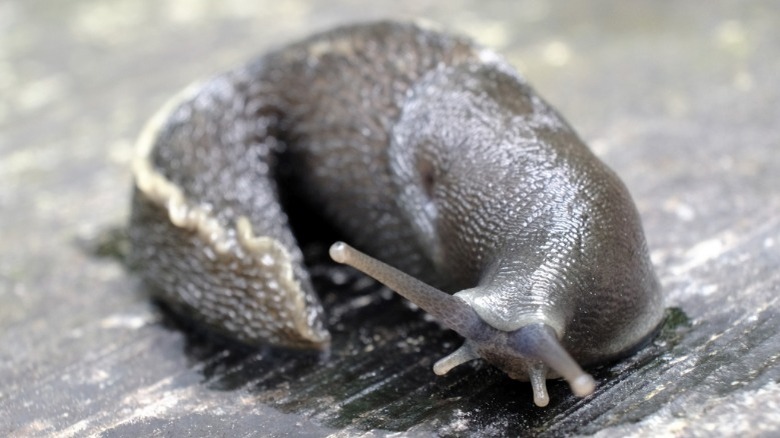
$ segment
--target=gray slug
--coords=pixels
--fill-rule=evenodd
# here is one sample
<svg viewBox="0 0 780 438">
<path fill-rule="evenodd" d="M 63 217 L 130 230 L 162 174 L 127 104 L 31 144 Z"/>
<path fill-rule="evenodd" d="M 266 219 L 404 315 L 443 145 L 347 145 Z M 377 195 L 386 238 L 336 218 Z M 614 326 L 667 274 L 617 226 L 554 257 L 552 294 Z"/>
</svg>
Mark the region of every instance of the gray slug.
<svg viewBox="0 0 780 438">
<path fill-rule="evenodd" d="M 537 95 L 503 58 L 465 39 L 411 24 L 383 22 L 334 29 L 281 49 L 189 89 L 172 101 L 150 122 L 139 141 L 130 229 L 132 261 L 164 302 L 243 342 L 299 348 L 327 349 L 330 339 L 319 304 L 279 199 L 278 161 L 283 157 L 302 196 L 370 257 L 341 242 L 331 246 L 332 259 L 355 267 L 397 291 L 466 339 L 462 347 L 434 365 L 436 375 L 480 357 L 517 379 L 531 381 L 536 405 L 547 405 L 546 378 L 564 377 L 578 396 L 591 394 L 596 382 L 580 368 L 621 357 L 645 341 L 662 321 L 663 303 L 636 208 L 620 179 L 592 154 L 559 114 Z"/>
</svg>

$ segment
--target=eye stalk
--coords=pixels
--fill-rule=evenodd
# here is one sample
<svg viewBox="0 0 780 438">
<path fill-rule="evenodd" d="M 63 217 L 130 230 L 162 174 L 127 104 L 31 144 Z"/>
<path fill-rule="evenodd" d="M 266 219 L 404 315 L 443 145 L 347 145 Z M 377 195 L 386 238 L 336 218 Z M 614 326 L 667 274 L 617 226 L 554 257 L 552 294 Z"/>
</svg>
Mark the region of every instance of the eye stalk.
<svg viewBox="0 0 780 438">
<path fill-rule="evenodd" d="M 464 299 L 441 291 L 341 242 L 332 244 L 329 253 L 334 261 L 352 266 L 384 284 L 409 300 L 436 318 L 444 325 L 466 338 L 466 342 L 456 351 L 436 362 L 433 369 L 437 375 L 442 375 L 459 365 L 474 359 L 483 358 L 501 368 L 513 378 L 521 380 L 530 380 L 534 394 L 534 401 L 539 406 L 547 406 L 549 399 L 546 388 L 547 373 L 550 368 L 567 380 L 574 394 L 581 397 L 591 394 L 595 388 L 595 380 L 581 368 L 562 346 L 554 330 L 544 323 L 530 324 L 511 332 L 502 331 L 487 325 Z"/>
<path fill-rule="evenodd" d="M 343 242 L 336 242 L 329 248 L 329 254 L 334 261 L 351 266 L 374 278 L 421 308 L 433 316 L 441 323 L 467 339 L 475 339 L 484 336 L 484 323 L 475 311 L 463 299 L 446 293 L 429 285 L 355 249 Z"/>
<path fill-rule="evenodd" d="M 595 389 L 595 382 L 592 376 L 586 373 L 582 369 L 561 345 L 554 330 L 548 325 L 539 323 L 525 326 L 508 334 L 510 347 L 515 351 L 528 360 L 534 360 L 542 363 L 555 371 L 568 382 L 574 394 L 581 397 L 591 394 Z"/>
</svg>

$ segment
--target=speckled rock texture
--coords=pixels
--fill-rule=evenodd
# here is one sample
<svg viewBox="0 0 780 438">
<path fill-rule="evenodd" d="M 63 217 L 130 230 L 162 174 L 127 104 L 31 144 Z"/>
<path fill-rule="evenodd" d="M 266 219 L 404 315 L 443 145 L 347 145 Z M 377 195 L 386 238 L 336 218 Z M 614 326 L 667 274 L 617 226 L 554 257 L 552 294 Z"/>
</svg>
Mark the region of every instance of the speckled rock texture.
<svg viewBox="0 0 780 438">
<path fill-rule="evenodd" d="M 0 3 L 0 242 L 0 436 L 170 436 L 197 435 L 254 436 L 381 436 L 394 432 L 445 436 L 568 435 L 627 436 L 770 436 L 780 431 L 780 272 L 780 85 L 780 8 L 769 2 L 674 3 L 601 1 L 560 4 L 537 1 L 376 2 L 370 11 L 353 1 L 267 3 L 179 1 L 89 1 L 11 0 Z M 458 347 L 461 340 L 365 277 L 327 261 L 326 244 L 312 241 L 302 248 L 324 305 L 333 339 L 330 354 L 308 354 L 270 349 L 248 349 L 206 333 L 155 303 L 122 261 L 126 243 L 122 230 L 130 212 L 132 144 L 144 123 L 165 100 L 192 81 L 237 66 L 270 49 L 335 25 L 381 18 L 424 18 L 470 36 L 507 56 L 542 96 L 558 109 L 596 153 L 622 177 L 637 203 L 668 305 L 668 322 L 655 342 L 624 361 L 591 370 L 599 385 L 594 396 L 575 399 L 564 382 L 550 382 L 551 405 L 543 409 L 534 407 L 529 384 L 511 381 L 492 367 L 474 362 L 439 378 L 430 370 L 434 361 Z"/>
</svg>

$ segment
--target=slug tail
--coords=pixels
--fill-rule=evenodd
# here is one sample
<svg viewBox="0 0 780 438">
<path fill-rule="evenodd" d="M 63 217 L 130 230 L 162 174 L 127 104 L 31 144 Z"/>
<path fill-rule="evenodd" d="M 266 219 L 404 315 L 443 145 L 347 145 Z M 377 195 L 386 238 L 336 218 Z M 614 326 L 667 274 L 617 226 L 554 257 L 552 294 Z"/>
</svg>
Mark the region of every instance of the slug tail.
<svg viewBox="0 0 780 438">
<path fill-rule="evenodd" d="M 329 252 L 332 259 L 337 262 L 351 266 L 372 277 L 398 293 L 433 316 L 444 325 L 468 339 L 478 338 L 484 334 L 484 324 L 476 312 L 462 299 L 439 290 L 388 265 L 355 249 L 343 242 L 336 242 L 330 248 Z"/>
<path fill-rule="evenodd" d="M 581 397 L 591 394 L 595 389 L 595 381 L 592 376 L 584 372 L 578 364 L 561 345 L 554 330 L 546 324 L 532 324 L 519 329 L 512 334 L 510 341 L 517 352 L 530 359 L 539 361 L 556 372 L 568 382 L 574 394 Z M 532 383 L 539 378 L 540 371 L 532 371 L 531 375 Z M 537 391 L 534 387 L 535 399 L 537 398 Z"/>
<path fill-rule="evenodd" d="M 264 164 L 256 159 L 269 156 L 273 140 L 260 130 L 236 138 L 234 123 L 243 121 L 242 114 L 229 113 L 232 104 L 243 99 L 225 75 L 189 88 L 171 100 L 153 117 L 139 138 L 133 163 L 135 187 L 128 231 L 132 246 L 129 262 L 140 271 L 152 294 L 178 312 L 232 338 L 251 345 L 273 345 L 290 348 L 326 350 L 329 346 L 330 335 L 325 327 L 324 312 L 302 263 L 302 255 L 289 228 L 270 174 L 259 172 L 255 167 L 242 165 L 246 160 L 213 160 L 214 156 L 251 158 L 256 165 Z M 204 168 L 210 170 L 232 178 L 211 178 Z"/>
</svg>

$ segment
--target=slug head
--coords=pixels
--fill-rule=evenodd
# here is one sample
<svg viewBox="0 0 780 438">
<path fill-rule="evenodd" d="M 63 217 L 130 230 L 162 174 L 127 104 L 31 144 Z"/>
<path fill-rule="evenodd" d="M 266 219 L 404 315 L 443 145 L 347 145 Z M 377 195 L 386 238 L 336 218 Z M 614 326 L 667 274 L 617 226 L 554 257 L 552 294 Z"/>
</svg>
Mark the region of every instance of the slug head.
<svg viewBox="0 0 780 438">
<path fill-rule="evenodd" d="M 507 334 L 533 323 L 545 323 L 557 333 L 567 351 L 585 366 L 621 357 L 644 339 L 661 321 L 663 310 L 661 292 L 650 261 L 639 216 L 627 189 L 616 175 L 592 153 L 560 115 L 507 66 L 500 64 L 464 64 L 431 72 L 409 94 L 394 128 L 388 155 L 397 208 L 436 271 L 430 282 L 466 301 L 486 324 Z"/>
<path fill-rule="evenodd" d="M 376 279 L 411 301 L 436 318 L 444 325 L 467 339 L 463 346 L 434 365 L 434 372 L 438 375 L 443 375 L 456 366 L 474 359 L 482 358 L 501 369 L 514 379 L 531 381 L 535 403 L 539 406 L 546 406 L 549 401 L 545 383 L 549 370 L 553 371 L 552 375 L 560 376 L 566 379 L 575 395 L 585 396 L 593 392 L 595 385 L 593 378 L 582 370 L 561 345 L 555 330 L 542 323 L 531 324 L 509 332 L 496 329 L 483 321 L 474 309 L 459 297 L 447 294 L 404 273 L 341 242 L 331 245 L 330 254 L 334 261 L 349 265 Z"/>
<path fill-rule="evenodd" d="M 536 405 L 547 405 L 546 377 L 564 377 L 578 397 L 592 393 L 596 384 L 571 356 L 586 365 L 616 358 L 635 346 L 660 323 L 663 308 L 638 217 L 628 192 L 618 178 L 589 151 L 567 123 L 506 65 L 500 65 L 468 64 L 435 71 L 421 81 L 409 94 L 393 131 L 388 156 L 399 209 L 437 271 L 434 281 L 456 295 L 447 294 L 338 242 L 330 249 L 333 260 L 350 265 L 379 280 L 467 339 L 461 348 L 436 363 L 433 370 L 440 375 L 463 363 L 480 357 L 506 372 L 513 379 L 531 381 Z"/>
<path fill-rule="evenodd" d="M 638 215 L 624 186 L 587 148 L 564 120 L 506 65 L 467 64 L 433 72 L 410 92 L 392 136 L 388 157 L 400 211 L 416 234 L 420 246 L 437 269 L 436 281 L 448 291 L 461 291 L 451 296 L 338 242 L 331 249 L 331 258 L 363 271 L 402 295 L 467 339 L 461 348 L 434 364 L 435 374 L 443 374 L 460 364 L 480 357 L 507 373 L 512 379 L 531 381 L 536 405 L 547 405 L 546 377 L 563 377 L 577 396 L 592 394 L 596 383 L 571 356 L 586 365 L 618 357 L 636 345 L 661 321 L 662 311 L 659 288 L 650 264 Z"/>
</svg>

